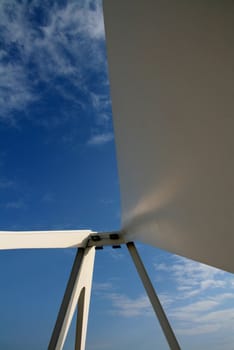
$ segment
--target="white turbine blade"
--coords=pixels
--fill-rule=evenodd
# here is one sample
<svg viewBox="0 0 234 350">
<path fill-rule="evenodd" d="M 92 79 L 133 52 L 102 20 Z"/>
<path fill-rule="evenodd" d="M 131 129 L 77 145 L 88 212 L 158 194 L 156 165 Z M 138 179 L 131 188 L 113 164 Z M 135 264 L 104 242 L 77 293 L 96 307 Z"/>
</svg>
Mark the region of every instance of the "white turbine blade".
<svg viewBox="0 0 234 350">
<path fill-rule="evenodd" d="M 104 9 L 113 111 L 122 200 L 123 228 L 131 238 L 141 240 L 172 252 L 230 271 L 234 272 L 233 248 L 234 244 L 234 85 L 234 1 L 221 1 L 213 3 L 207 0 L 190 1 L 158 0 L 133 1 L 129 0 L 104 0 Z"/>
<path fill-rule="evenodd" d="M 85 247 L 89 236 L 95 233 L 90 230 L 66 230 L 62 231 L 0 231 L 0 250 L 7 249 L 20 249 L 43 248 L 60 248 L 81 247 Z"/>
</svg>

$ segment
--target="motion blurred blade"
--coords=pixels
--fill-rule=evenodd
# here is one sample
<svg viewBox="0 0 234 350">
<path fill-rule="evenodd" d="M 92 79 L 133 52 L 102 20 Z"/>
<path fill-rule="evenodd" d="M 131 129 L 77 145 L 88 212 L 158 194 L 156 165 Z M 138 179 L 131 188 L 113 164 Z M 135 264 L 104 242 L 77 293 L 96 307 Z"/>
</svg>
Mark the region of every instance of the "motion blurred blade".
<svg viewBox="0 0 234 350">
<path fill-rule="evenodd" d="M 44 248 L 60 248 L 81 247 L 85 247 L 87 243 L 88 237 L 95 232 L 88 230 L 65 230 L 63 231 L 12 231 L 0 231 L 0 249 L 21 249 Z"/>
<path fill-rule="evenodd" d="M 233 159 L 234 149 L 234 43 L 233 39 L 234 25 L 234 2 L 205 0 L 191 1 L 158 0 L 154 1 L 104 0 L 104 12 L 115 132 L 122 199 L 122 222 L 129 239 L 138 239 L 174 253 L 233 272 L 234 268 L 233 250 L 234 242 L 234 163 Z"/>
</svg>

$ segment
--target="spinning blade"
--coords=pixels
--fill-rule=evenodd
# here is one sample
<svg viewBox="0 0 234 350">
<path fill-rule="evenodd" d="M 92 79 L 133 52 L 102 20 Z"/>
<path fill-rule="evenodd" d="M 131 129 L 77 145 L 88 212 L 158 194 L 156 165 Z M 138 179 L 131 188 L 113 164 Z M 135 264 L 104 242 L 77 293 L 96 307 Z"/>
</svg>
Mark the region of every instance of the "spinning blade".
<svg viewBox="0 0 234 350">
<path fill-rule="evenodd" d="M 122 216 L 123 228 L 130 239 L 138 239 L 177 254 L 233 272 L 234 268 L 233 250 L 234 242 L 234 164 L 233 160 L 234 144 L 234 43 L 233 39 L 234 25 L 234 3 L 230 1 L 220 1 L 200 0 L 191 2 L 168 0 L 147 1 L 113 0 L 104 0 L 104 9 L 114 122 L 122 199 Z"/>
</svg>

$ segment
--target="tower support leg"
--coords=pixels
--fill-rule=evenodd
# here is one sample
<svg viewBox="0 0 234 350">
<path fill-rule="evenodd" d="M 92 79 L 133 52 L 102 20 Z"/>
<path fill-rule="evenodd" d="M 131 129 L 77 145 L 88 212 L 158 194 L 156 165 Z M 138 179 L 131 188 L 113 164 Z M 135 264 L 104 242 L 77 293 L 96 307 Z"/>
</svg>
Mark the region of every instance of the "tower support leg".
<svg viewBox="0 0 234 350">
<path fill-rule="evenodd" d="M 48 348 L 48 350 L 62 350 L 74 313 L 78 304 L 77 322 L 76 339 L 75 350 L 85 350 L 85 345 L 90 299 L 95 253 L 95 247 L 89 248 L 79 248 L 76 256 L 62 302 Z"/>
<path fill-rule="evenodd" d="M 171 350 L 180 350 L 179 344 L 171 327 L 166 315 L 161 304 L 154 288 L 152 284 L 145 268 L 133 241 L 126 244 L 137 270 L 140 277 L 147 293 L 153 308 L 155 312 L 160 324 L 168 343 Z"/>
</svg>

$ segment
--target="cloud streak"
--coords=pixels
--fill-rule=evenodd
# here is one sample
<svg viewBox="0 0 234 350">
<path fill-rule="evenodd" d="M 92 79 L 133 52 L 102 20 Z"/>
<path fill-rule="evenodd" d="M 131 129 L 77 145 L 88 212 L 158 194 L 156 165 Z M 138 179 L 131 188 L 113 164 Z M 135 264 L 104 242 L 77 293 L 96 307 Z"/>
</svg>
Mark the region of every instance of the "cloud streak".
<svg viewBox="0 0 234 350">
<path fill-rule="evenodd" d="M 9 180 L 2 178 L 0 178 L 0 190 L 3 189 L 8 189 L 14 187 L 15 185 L 14 181 Z"/>
<path fill-rule="evenodd" d="M 87 144 L 91 146 L 100 145 L 102 145 L 108 143 L 114 139 L 114 137 L 113 133 L 109 132 L 105 133 L 104 133 L 96 135 L 90 136 L 92 137 L 88 140 Z"/>
<path fill-rule="evenodd" d="M 86 108 L 82 105 L 84 98 L 99 115 L 99 121 L 108 121 L 108 114 L 106 110 L 108 102 L 107 81 L 102 5 L 100 0 L 92 1 L 85 0 L 79 1 L 72 0 L 64 4 L 52 0 L 49 5 L 47 1 L 31 0 L 30 5 L 25 1 L 19 2 L 15 0 L 1 0 L 0 5 L 0 38 L 1 42 L 0 59 L 0 96 L 1 120 L 14 122 L 14 113 L 17 111 L 25 114 L 28 106 L 43 99 L 49 91 L 54 91 L 65 100 L 70 101 L 73 105 Z M 90 82 L 90 73 L 96 74 L 101 73 L 103 78 L 99 81 L 102 91 L 98 91 Z M 78 98 L 79 93 L 82 94 L 82 98 Z"/>
<path fill-rule="evenodd" d="M 215 349 L 221 349 L 229 350 L 234 340 L 233 336 L 234 332 L 234 310 L 233 306 L 234 296 L 234 279 L 233 275 L 217 269 L 180 257 L 165 253 L 161 258 L 161 263 L 153 264 L 156 272 L 155 285 L 156 291 L 176 334 L 186 349 L 188 344 L 196 344 L 197 339 L 206 345 L 210 342 L 211 336 L 215 345 Z M 137 295 L 133 292 L 125 294 L 119 291 L 119 280 L 117 285 L 114 280 L 95 285 L 95 294 L 101 299 L 105 299 L 105 305 L 108 305 L 108 314 L 117 317 L 126 319 L 135 318 L 145 319 L 150 323 L 152 317 L 152 322 L 156 322 L 153 309 L 146 294 L 139 294 Z"/>
<path fill-rule="evenodd" d="M 24 206 L 26 206 L 24 201 L 19 199 L 19 200 L 7 202 L 5 205 L 5 208 L 8 209 L 21 209 L 26 207 Z"/>
<path fill-rule="evenodd" d="M 182 335 L 187 336 L 193 336 L 201 334 L 208 334 L 217 332 L 222 334 L 222 331 L 228 331 L 231 335 L 233 331 L 234 310 L 232 306 L 234 299 L 234 294 L 229 291 L 233 291 L 233 276 L 221 270 L 180 257 L 174 257 L 165 263 L 155 264 L 155 268 L 158 274 L 167 275 L 167 277 L 176 288 L 169 292 L 164 290 L 164 292 L 172 302 L 166 306 L 170 318 L 173 319 L 177 327 L 177 332 Z"/>
<path fill-rule="evenodd" d="M 152 310 L 148 297 L 144 295 L 141 295 L 135 298 L 131 298 L 123 294 L 113 293 L 108 295 L 108 298 L 111 300 L 113 308 L 111 312 L 112 314 L 128 318 L 131 317 L 145 316 L 152 315 Z"/>
<path fill-rule="evenodd" d="M 167 264 L 163 263 L 159 264 L 160 265 L 155 264 L 156 271 L 161 272 L 167 272 L 172 280 L 176 283 L 176 289 L 180 292 L 181 298 L 185 298 L 184 299 L 196 296 L 207 290 L 216 289 L 221 289 L 229 286 L 231 283 L 230 279 L 224 276 L 228 276 L 224 271 L 202 264 L 186 259 L 179 257 L 175 257 L 172 264 Z"/>
</svg>

